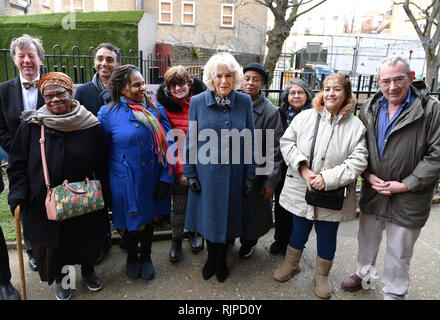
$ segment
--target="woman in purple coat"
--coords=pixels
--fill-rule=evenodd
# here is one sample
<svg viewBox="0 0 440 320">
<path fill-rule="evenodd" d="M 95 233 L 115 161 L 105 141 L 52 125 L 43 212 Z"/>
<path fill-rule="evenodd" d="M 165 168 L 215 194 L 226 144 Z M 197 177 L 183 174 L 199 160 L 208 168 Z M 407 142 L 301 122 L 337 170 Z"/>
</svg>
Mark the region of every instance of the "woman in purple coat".
<svg viewBox="0 0 440 320">
<path fill-rule="evenodd" d="M 112 197 L 112 203 L 113 223 L 125 240 L 128 254 L 126 267 L 128 276 L 133 279 L 141 277 L 145 279 L 152 279 L 155 274 L 150 255 L 154 225 L 154 219 L 156 215 L 170 214 L 170 201 L 168 192 L 174 180 L 173 169 L 167 162 L 166 157 L 168 146 L 166 135 L 170 127 L 167 117 L 162 106 L 151 102 L 145 94 L 146 89 L 144 79 L 136 67 L 132 65 L 126 65 L 116 68 L 112 75 L 111 81 L 112 103 L 102 107 L 97 115 L 103 126 L 108 155 L 110 184 Z M 139 241 L 141 245 L 141 252 L 139 257 L 137 250 Z"/>
</svg>

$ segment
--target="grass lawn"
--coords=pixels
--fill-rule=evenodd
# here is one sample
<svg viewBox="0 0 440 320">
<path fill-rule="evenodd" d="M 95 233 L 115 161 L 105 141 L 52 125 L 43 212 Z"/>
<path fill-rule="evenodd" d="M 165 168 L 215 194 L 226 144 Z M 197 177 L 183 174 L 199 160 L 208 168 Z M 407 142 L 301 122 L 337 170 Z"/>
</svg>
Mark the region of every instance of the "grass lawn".
<svg viewBox="0 0 440 320">
<path fill-rule="evenodd" d="M 6 187 L 5 189 L 0 195 L 0 224 L 6 241 L 15 241 L 16 238 L 15 233 L 15 224 L 14 219 L 10 211 L 9 204 L 8 206 L 7 199 L 8 191 L 9 191 Z"/>
</svg>

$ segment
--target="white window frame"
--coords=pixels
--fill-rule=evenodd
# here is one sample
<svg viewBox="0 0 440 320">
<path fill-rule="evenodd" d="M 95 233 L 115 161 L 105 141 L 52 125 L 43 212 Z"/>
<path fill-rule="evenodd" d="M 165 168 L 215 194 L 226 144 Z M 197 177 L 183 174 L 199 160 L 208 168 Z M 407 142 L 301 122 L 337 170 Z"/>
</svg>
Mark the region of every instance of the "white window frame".
<svg viewBox="0 0 440 320">
<path fill-rule="evenodd" d="M 162 24 L 173 24 L 173 1 L 171 0 L 159 0 L 159 9 L 158 7 L 159 13 L 159 23 Z M 162 3 L 169 3 L 171 11 L 163 11 L 161 10 L 162 6 L 161 7 Z M 170 21 L 162 21 L 162 13 L 169 13 L 170 15 Z"/>
<path fill-rule="evenodd" d="M 74 7 L 74 2 L 76 1 L 72 0 L 70 2 L 71 12 L 84 12 L 84 0 L 81 0 L 82 4 L 82 7 Z M 79 11 L 80 10 L 82 11 Z"/>
<path fill-rule="evenodd" d="M 182 1 L 181 14 L 181 24 L 184 25 L 194 26 L 195 24 L 195 16 L 196 8 L 195 10 L 196 5 L 194 1 Z M 193 18 L 191 23 L 185 22 L 184 21 L 184 13 L 185 15 L 184 9 L 184 5 L 186 4 L 191 4 L 193 8 L 192 15 Z"/>
<path fill-rule="evenodd" d="M 234 28 L 234 21 L 235 9 L 233 4 L 221 4 L 221 13 L 220 20 L 221 18 L 220 25 L 221 27 L 230 28 Z M 225 15 L 224 12 L 224 8 L 227 7 L 231 7 L 232 9 L 232 16 L 231 14 L 232 19 L 232 23 L 231 25 L 227 25 L 223 24 L 223 17 L 226 16 L 231 16 L 229 15 Z"/>
</svg>

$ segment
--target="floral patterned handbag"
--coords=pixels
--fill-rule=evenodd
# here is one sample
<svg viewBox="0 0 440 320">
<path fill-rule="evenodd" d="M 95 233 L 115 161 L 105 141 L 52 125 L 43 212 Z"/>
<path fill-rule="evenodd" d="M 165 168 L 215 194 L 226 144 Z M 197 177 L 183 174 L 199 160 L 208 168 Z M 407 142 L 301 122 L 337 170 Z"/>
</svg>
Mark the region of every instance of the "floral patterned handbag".
<svg viewBox="0 0 440 320">
<path fill-rule="evenodd" d="M 44 144 L 45 140 L 44 135 L 44 125 L 41 126 L 41 132 L 40 145 L 44 176 L 47 189 L 47 193 L 45 203 L 48 220 L 60 221 L 76 217 L 87 213 L 96 211 L 104 208 L 104 203 L 100 181 L 98 180 L 90 180 L 86 177 L 84 182 L 76 182 L 70 183 L 66 180 L 61 184 L 51 189 L 45 153 Z"/>
</svg>

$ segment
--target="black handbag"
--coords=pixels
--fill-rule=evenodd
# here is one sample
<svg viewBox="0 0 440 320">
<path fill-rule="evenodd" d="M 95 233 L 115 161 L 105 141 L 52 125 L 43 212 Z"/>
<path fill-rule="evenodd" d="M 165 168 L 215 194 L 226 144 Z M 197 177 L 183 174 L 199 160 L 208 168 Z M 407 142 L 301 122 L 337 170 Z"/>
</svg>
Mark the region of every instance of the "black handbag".
<svg viewBox="0 0 440 320">
<path fill-rule="evenodd" d="M 343 206 L 344 199 L 346 196 L 347 187 L 346 186 L 333 190 L 329 191 L 321 190 L 317 190 L 312 187 L 311 190 L 306 189 L 305 199 L 308 205 L 330 209 L 337 210 L 341 210 Z M 315 127 L 314 136 L 312 144 L 310 159 L 310 168 L 312 167 L 314 150 L 319 126 L 320 118 L 320 113 L 318 115 Z"/>
</svg>

